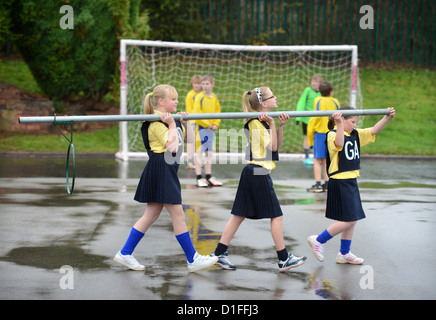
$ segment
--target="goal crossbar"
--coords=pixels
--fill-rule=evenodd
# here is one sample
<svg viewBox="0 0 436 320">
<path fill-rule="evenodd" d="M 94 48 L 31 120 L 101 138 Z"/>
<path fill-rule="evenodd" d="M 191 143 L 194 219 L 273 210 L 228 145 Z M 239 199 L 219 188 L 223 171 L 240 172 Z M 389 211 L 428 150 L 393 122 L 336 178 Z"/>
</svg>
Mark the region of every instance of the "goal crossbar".
<svg viewBox="0 0 436 320">
<path fill-rule="evenodd" d="M 278 45 L 259 46 L 253 45 L 234 45 L 212 44 L 176 42 L 145 40 L 141 40 L 121 39 L 121 48 L 125 48 L 126 45 L 164 47 L 168 47 L 182 49 L 190 49 L 197 50 L 201 49 L 212 50 L 247 51 L 307 51 L 353 51 L 358 49 L 357 45 L 294 45 L 296 46 Z M 121 51 L 121 59 L 123 55 Z"/>
</svg>

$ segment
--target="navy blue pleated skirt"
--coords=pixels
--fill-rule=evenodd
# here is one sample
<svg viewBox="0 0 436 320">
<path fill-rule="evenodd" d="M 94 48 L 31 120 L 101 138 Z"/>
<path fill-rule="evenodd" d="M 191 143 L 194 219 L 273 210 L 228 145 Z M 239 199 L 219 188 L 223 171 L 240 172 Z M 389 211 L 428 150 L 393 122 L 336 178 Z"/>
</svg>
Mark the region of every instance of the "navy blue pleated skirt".
<svg viewBox="0 0 436 320">
<path fill-rule="evenodd" d="M 274 189 L 272 180 L 267 170 L 260 166 L 251 164 L 247 164 L 242 171 L 236 195 L 231 213 L 235 215 L 242 216 L 251 219 L 275 218 L 283 215 L 279 202 Z"/>
<path fill-rule="evenodd" d="M 164 153 L 153 153 L 150 157 L 145 167 L 138 184 L 134 200 L 143 203 L 153 202 L 154 203 L 181 204 L 182 203 L 180 182 L 178 176 L 178 170 L 179 164 L 176 162 L 169 164 L 165 161 Z"/>
<path fill-rule="evenodd" d="M 357 179 L 329 179 L 328 184 L 326 211 L 326 218 L 327 218 L 339 221 L 357 221 L 365 218 L 365 214 L 363 210 L 359 191 L 357 181 Z"/>
</svg>

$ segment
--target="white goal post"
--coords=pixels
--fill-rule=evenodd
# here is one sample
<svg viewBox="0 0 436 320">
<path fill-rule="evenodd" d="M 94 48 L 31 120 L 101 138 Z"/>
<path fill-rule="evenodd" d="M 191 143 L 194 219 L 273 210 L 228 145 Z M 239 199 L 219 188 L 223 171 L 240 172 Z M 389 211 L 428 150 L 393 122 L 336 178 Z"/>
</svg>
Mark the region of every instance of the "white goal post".
<svg viewBox="0 0 436 320">
<path fill-rule="evenodd" d="M 305 87 L 310 86 L 310 79 L 316 73 L 321 74 L 325 80 L 331 82 L 334 87 L 334 97 L 338 99 L 342 105 L 350 105 L 358 109 L 362 109 L 362 99 L 360 89 L 358 70 L 358 49 L 356 45 L 270 46 L 233 45 L 188 43 L 122 39 L 120 48 L 120 115 L 141 114 L 143 110 L 142 106 L 145 95 L 152 91 L 155 86 L 161 84 L 171 84 L 176 88 L 179 94 L 178 110 L 184 110 L 186 93 L 191 90 L 190 79 L 194 74 L 210 74 L 216 79 L 213 91 L 219 99 L 222 112 L 242 112 L 242 92 L 261 86 L 269 86 L 277 98 L 278 111 L 295 111 L 297 102 Z M 131 157 L 146 155 L 140 130 L 141 122 L 120 122 L 120 151 L 116 157 L 127 160 Z M 285 137 L 281 152 L 301 153 L 303 138 L 301 124 L 297 126 L 291 118 L 292 123 L 285 125 Z M 244 125 L 240 120 L 223 120 L 219 129 L 241 129 Z M 229 150 L 217 150 L 217 152 L 225 152 Z"/>
</svg>

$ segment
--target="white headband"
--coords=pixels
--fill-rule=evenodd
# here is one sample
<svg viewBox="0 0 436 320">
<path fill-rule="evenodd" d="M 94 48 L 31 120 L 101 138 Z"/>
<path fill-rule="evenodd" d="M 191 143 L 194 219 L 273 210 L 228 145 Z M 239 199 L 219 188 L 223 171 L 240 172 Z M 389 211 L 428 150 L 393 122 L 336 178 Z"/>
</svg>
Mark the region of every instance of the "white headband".
<svg viewBox="0 0 436 320">
<path fill-rule="evenodd" d="M 262 103 L 261 91 L 260 88 L 255 88 L 255 91 L 257 95 L 259 102 L 260 103 Z"/>
</svg>

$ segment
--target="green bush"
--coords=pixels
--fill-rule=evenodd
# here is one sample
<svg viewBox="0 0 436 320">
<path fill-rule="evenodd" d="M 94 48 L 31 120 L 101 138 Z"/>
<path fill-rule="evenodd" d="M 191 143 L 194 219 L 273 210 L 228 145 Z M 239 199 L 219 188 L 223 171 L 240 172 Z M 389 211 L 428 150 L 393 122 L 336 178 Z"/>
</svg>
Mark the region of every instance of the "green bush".
<svg viewBox="0 0 436 320">
<path fill-rule="evenodd" d="M 73 97 L 80 97 L 87 100 L 98 101 L 109 91 L 116 72 L 119 48 L 119 38 L 126 35 L 134 38 L 136 30 L 139 36 L 144 36 L 148 30 L 148 21 L 146 16 L 139 14 L 139 0 L 93 0 L 49 1 L 41 0 L 9 1 L 7 8 L 12 22 L 9 30 L 13 37 L 16 46 L 29 67 L 40 87 L 54 103 L 57 111 L 62 111 L 67 101 Z M 70 6 L 74 10 L 73 19 L 73 28 L 61 29 L 60 22 L 61 18 L 66 17 L 68 12 L 60 12 L 60 8 L 65 4 Z"/>
</svg>

